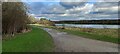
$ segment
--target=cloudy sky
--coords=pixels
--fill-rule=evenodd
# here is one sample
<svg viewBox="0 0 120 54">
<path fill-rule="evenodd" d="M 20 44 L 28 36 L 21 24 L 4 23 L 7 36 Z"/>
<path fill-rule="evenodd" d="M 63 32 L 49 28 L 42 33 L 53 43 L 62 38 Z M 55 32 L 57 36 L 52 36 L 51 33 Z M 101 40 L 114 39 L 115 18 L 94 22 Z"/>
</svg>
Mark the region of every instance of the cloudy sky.
<svg viewBox="0 0 120 54">
<path fill-rule="evenodd" d="M 106 1 L 104 0 L 75 0 L 77 1 L 70 0 L 66 1 L 62 0 L 58 0 L 52 1 L 40 0 L 44 2 L 26 2 L 27 6 L 28 4 L 29 10 L 31 14 L 32 15 L 36 17 L 44 17 L 51 20 L 92 20 L 107 19 L 118 19 L 118 2 L 107 2 L 107 0 Z M 38 1 L 36 0 L 30 0 L 33 1 Z M 117 1 L 119 0 L 115 0 Z"/>
</svg>

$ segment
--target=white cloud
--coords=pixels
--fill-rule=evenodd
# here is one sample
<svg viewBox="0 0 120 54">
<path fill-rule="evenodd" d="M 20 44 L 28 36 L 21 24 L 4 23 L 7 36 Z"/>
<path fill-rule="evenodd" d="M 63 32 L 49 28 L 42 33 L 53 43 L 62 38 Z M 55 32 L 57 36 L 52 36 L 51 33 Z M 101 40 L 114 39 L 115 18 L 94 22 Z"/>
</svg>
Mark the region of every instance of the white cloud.
<svg viewBox="0 0 120 54">
<path fill-rule="evenodd" d="M 21 0 L 24 2 L 59 2 L 59 0 Z"/>
<path fill-rule="evenodd" d="M 30 14 L 28 15 L 35 16 L 35 14 L 34 14 Z"/>
<path fill-rule="evenodd" d="M 81 7 L 78 6 L 71 9 L 67 9 L 65 13 L 77 14 L 81 14 L 79 13 L 84 14 L 89 14 L 87 13 L 91 12 L 92 9 L 94 5 L 92 4 L 86 3 L 88 4 L 84 4 L 86 5 Z"/>
<path fill-rule="evenodd" d="M 118 12 L 118 6 L 114 6 L 110 7 L 103 7 L 97 8 L 92 11 L 96 12 L 100 12 L 106 14 L 104 13 L 109 14 L 117 14 Z"/>
<path fill-rule="evenodd" d="M 59 16 L 71 16 L 68 14 L 62 14 Z"/>
<path fill-rule="evenodd" d="M 86 1 L 93 2 L 116 2 L 120 1 L 120 0 L 91 0 L 93 1 L 89 0 L 59 0 L 62 2 L 88 2 Z"/>
<path fill-rule="evenodd" d="M 73 2 L 87 2 L 89 0 L 59 0 L 62 2 L 70 2 L 66 4 L 76 4 Z"/>
<path fill-rule="evenodd" d="M 78 14 L 72 14 L 67 13 L 58 15 L 59 16 L 68 17 L 66 16 L 72 17 L 76 17 L 80 15 Z"/>
</svg>

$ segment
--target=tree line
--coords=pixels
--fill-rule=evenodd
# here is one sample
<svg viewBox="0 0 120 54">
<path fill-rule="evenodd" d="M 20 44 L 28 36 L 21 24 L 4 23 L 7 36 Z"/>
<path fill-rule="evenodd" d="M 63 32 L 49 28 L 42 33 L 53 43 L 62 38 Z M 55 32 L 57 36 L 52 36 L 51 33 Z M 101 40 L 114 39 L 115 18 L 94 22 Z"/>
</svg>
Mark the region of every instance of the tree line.
<svg viewBox="0 0 120 54">
<path fill-rule="evenodd" d="M 50 20 L 51 19 L 41 18 L 35 18 L 32 16 L 30 16 L 30 19 L 32 19 L 30 23 L 33 24 L 38 24 L 46 26 L 55 26 L 55 23 Z"/>
<path fill-rule="evenodd" d="M 117 25 L 119 24 L 119 20 L 79 20 L 75 21 L 52 21 L 58 24 L 64 24 L 62 23 L 69 24 L 104 24 Z"/>
</svg>

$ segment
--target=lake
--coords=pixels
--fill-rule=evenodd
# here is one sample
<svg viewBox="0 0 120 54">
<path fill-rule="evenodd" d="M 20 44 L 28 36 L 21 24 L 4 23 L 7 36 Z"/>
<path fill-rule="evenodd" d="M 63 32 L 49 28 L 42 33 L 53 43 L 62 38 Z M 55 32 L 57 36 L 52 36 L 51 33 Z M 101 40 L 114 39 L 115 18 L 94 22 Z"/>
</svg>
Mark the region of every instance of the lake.
<svg viewBox="0 0 120 54">
<path fill-rule="evenodd" d="M 118 28 L 119 27 L 120 29 L 119 25 L 106 25 L 94 24 L 64 24 L 65 27 L 74 27 L 87 28 Z M 54 24 L 57 26 L 63 26 L 63 24 Z"/>
</svg>

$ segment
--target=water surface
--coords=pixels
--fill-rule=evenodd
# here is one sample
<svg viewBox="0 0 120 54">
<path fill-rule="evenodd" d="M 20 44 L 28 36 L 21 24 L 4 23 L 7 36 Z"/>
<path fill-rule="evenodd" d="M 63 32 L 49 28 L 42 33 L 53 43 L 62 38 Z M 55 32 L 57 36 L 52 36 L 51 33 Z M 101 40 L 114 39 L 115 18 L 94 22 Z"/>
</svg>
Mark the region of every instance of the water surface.
<svg viewBox="0 0 120 54">
<path fill-rule="evenodd" d="M 94 24 L 54 24 L 57 26 L 63 26 L 64 25 L 66 27 L 74 27 L 87 28 L 118 28 L 119 27 L 120 29 L 119 25 L 106 25 Z"/>
</svg>

